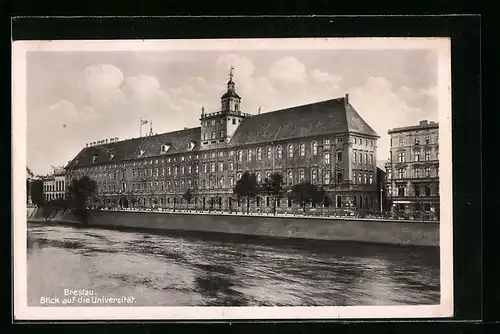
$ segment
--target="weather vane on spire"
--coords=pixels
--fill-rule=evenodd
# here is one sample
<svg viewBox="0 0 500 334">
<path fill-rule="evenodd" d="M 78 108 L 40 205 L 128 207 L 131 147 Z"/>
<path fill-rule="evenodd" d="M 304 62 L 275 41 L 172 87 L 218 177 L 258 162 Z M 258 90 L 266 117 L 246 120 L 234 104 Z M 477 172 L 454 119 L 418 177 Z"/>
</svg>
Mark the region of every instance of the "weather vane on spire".
<svg viewBox="0 0 500 334">
<path fill-rule="evenodd" d="M 230 80 L 232 80 L 234 73 L 233 75 L 234 68 L 232 65 L 230 68 L 230 72 L 229 77 L 230 75 Z"/>
</svg>

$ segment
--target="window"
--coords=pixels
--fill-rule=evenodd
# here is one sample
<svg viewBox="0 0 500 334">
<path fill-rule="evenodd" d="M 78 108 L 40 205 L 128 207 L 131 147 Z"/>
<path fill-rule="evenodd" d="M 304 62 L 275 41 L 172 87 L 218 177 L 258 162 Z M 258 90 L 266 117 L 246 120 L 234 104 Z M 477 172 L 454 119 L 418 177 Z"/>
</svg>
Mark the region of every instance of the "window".
<svg viewBox="0 0 500 334">
<path fill-rule="evenodd" d="M 207 173 L 207 165 L 205 164 L 203 164 L 203 173 Z"/>
<path fill-rule="evenodd" d="M 182 163 L 184 160 L 185 162 L 185 157 L 183 155 L 181 158 Z"/>
<path fill-rule="evenodd" d="M 280 145 L 281 146 L 277 146 L 277 158 L 280 159 L 282 158 L 282 146 Z"/>
<path fill-rule="evenodd" d="M 289 144 L 288 147 L 288 155 L 289 157 L 293 157 L 293 153 L 294 153 L 293 149 L 293 145 L 291 144 Z"/>
<path fill-rule="evenodd" d="M 215 172 L 216 166 L 215 167 L 215 162 L 211 162 L 210 165 L 210 170 L 211 172 Z"/>
<path fill-rule="evenodd" d="M 431 196 L 431 190 L 430 186 L 425 186 L 425 196 Z"/>
<path fill-rule="evenodd" d="M 221 130 L 220 133 L 220 138 L 224 138 L 224 130 Z"/>
<path fill-rule="evenodd" d="M 420 153 L 419 151 L 415 151 L 414 154 L 414 161 L 416 161 L 416 162 L 420 161 Z"/>
<path fill-rule="evenodd" d="M 415 185 L 414 190 L 414 195 L 416 196 L 420 196 L 420 187 L 419 185 Z"/>
<path fill-rule="evenodd" d="M 312 145 L 312 155 L 317 155 L 317 142 L 313 142 Z"/>
<path fill-rule="evenodd" d="M 203 136 L 203 140 L 205 141 L 209 140 L 208 139 L 207 133 L 204 133 Z"/>
<path fill-rule="evenodd" d="M 416 137 L 414 139 L 414 143 L 415 145 L 419 145 L 420 143 L 420 138 Z"/>
<path fill-rule="evenodd" d="M 368 146 L 368 142 L 366 138 L 365 141 L 365 146 Z"/>
<path fill-rule="evenodd" d="M 299 182 L 304 182 L 304 171 L 302 168 L 299 173 Z"/>
<path fill-rule="evenodd" d="M 272 150 L 271 147 L 267 147 L 267 158 L 270 159 L 271 159 L 272 153 L 271 155 Z"/>
<path fill-rule="evenodd" d="M 405 162 L 405 152 L 399 152 L 398 155 L 398 162 Z"/>
<path fill-rule="evenodd" d="M 364 183 L 367 184 L 368 184 L 368 173 L 365 172 L 364 175 Z"/>
<path fill-rule="evenodd" d="M 300 156 L 305 156 L 305 144 L 303 143 L 301 143 L 299 148 L 300 154 L 299 152 Z"/>
<path fill-rule="evenodd" d="M 214 140 L 215 138 L 215 131 L 212 131 L 211 134 L 211 139 Z"/>
<path fill-rule="evenodd" d="M 195 165 L 195 173 L 198 173 L 199 171 L 199 166 L 197 165 Z"/>
<path fill-rule="evenodd" d="M 252 153 L 251 149 L 248 149 L 247 154 L 247 161 L 251 162 L 252 160 Z"/>
<path fill-rule="evenodd" d="M 357 181 L 356 176 L 358 174 L 355 172 L 353 172 L 353 181 L 356 185 Z"/>
<path fill-rule="evenodd" d="M 259 148 L 257 150 L 257 159 L 258 161 L 262 160 L 262 150 L 263 149 Z"/>
<path fill-rule="evenodd" d="M 330 171 L 326 171 L 324 175 L 324 184 L 328 184 L 326 185 L 330 184 Z"/>
<path fill-rule="evenodd" d="M 266 178 L 269 179 L 270 179 L 270 175 L 271 173 L 272 172 L 268 171 L 266 173 Z"/>
<path fill-rule="evenodd" d="M 359 172 L 358 175 L 358 184 L 362 184 L 362 172 Z"/>
<path fill-rule="evenodd" d="M 342 204 L 342 200 L 341 195 L 336 195 L 336 208 L 341 208 Z"/>
<path fill-rule="evenodd" d="M 216 121 L 214 118 L 211 123 L 212 123 L 212 126 L 215 126 L 216 125 Z"/>
<path fill-rule="evenodd" d="M 366 165 L 368 162 L 368 155 L 366 152 L 364 155 L 363 163 Z"/>
<path fill-rule="evenodd" d="M 355 151 L 353 151 L 353 161 L 351 162 L 356 163 L 357 163 L 357 152 Z"/>
<path fill-rule="evenodd" d="M 404 139 L 403 138 L 399 138 L 399 145 L 402 146 L 404 145 Z"/>
<path fill-rule="evenodd" d="M 233 161 L 229 161 L 228 164 L 228 169 L 229 171 L 233 171 Z"/>
<path fill-rule="evenodd" d="M 405 186 L 398 186 L 397 189 L 397 196 L 405 196 L 405 188 L 406 190 Z"/>
<path fill-rule="evenodd" d="M 235 111 L 239 111 L 239 104 L 237 103 L 235 103 Z"/>
<path fill-rule="evenodd" d="M 337 162 L 342 162 L 342 151 L 337 151 Z"/>
<path fill-rule="evenodd" d="M 369 176 L 369 184 L 373 184 L 373 173 L 370 173 Z"/>
<path fill-rule="evenodd" d="M 257 182 L 261 182 L 261 173 L 259 172 L 256 173 L 256 178 Z"/>
<path fill-rule="evenodd" d="M 324 153 L 324 164 L 330 164 L 330 153 Z"/>
<path fill-rule="evenodd" d="M 232 124 L 235 125 L 236 124 L 236 120 L 234 117 L 232 120 Z"/>
<path fill-rule="evenodd" d="M 429 161 L 430 159 L 430 154 L 431 154 L 430 150 L 425 150 L 425 161 Z"/>
<path fill-rule="evenodd" d="M 240 180 L 242 178 L 242 174 L 240 171 L 237 175 L 237 179 Z"/>
<path fill-rule="evenodd" d="M 182 167 L 181 165 L 180 170 L 181 175 L 185 175 L 184 174 L 185 169 L 183 165 Z"/>
<path fill-rule="evenodd" d="M 415 167 L 414 172 L 414 177 L 416 178 L 420 178 L 420 169 L 419 167 Z"/>
<path fill-rule="evenodd" d="M 221 188 L 223 185 L 223 177 L 219 177 L 218 182 L 218 184 Z"/>
<path fill-rule="evenodd" d="M 398 177 L 399 179 L 403 179 L 404 177 L 404 169 L 399 169 L 398 172 Z"/>
<path fill-rule="evenodd" d="M 242 152 L 240 149 L 237 154 L 238 156 L 238 161 L 242 162 L 243 157 Z"/>
<path fill-rule="evenodd" d="M 342 183 L 342 174 L 343 173 L 339 172 L 337 174 L 337 183 Z"/>
<path fill-rule="evenodd" d="M 189 173 L 190 175 L 192 171 L 192 167 L 189 165 L 187 168 L 188 175 Z"/>
<path fill-rule="evenodd" d="M 374 154 L 370 153 L 370 163 L 369 161 L 370 165 L 373 165 L 374 164 L 373 155 Z"/>
<path fill-rule="evenodd" d="M 231 175 L 228 179 L 229 185 L 229 187 L 233 188 L 234 186 L 234 179 Z"/>
<path fill-rule="evenodd" d="M 219 172 L 223 172 L 223 162 L 219 162 Z"/>
<path fill-rule="evenodd" d="M 317 168 L 313 167 L 311 170 L 311 177 L 312 183 L 316 183 L 317 179 Z"/>
<path fill-rule="evenodd" d="M 324 143 L 325 148 L 329 148 L 330 144 L 330 139 L 326 139 L 325 138 Z"/>
<path fill-rule="evenodd" d="M 288 183 L 289 185 L 293 185 L 293 171 L 289 170 L 287 174 L 288 176 Z"/>
<path fill-rule="evenodd" d="M 357 139 L 358 138 L 354 137 L 354 144 L 357 144 Z"/>
<path fill-rule="evenodd" d="M 425 138 L 425 144 L 428 145 L 430 144 L 430 138 L 431 137 L 427 136 Z"/>
<path fill-rule="evenodd" d="M 430 167 L 425 167 L 425 177 L 429 177 L 431 176 Z"/>
</svg>

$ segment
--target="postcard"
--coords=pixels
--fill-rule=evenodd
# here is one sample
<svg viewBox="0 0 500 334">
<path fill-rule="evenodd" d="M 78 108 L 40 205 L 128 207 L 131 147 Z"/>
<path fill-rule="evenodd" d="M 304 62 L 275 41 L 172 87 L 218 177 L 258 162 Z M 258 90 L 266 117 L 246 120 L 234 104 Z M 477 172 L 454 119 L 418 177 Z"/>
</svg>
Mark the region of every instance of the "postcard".
<svg viewBox="0 0 500 334">
<path fill-rule="evenodd" d="M 450 40 L 443 38 L 291 38 L 276 39 L 13 41 L 13 100 L 12 121 L 14 272 L 14 316 L 16 320 L 124 320 L 367 319 L 453 317 L 451 102 Z"/>
</svg>

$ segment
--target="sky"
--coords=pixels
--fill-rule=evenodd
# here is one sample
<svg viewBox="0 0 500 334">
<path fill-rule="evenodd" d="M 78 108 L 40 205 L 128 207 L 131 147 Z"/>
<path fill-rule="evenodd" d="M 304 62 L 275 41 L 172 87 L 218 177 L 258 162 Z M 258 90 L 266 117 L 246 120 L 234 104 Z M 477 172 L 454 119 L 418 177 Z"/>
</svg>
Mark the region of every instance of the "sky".
<svg viewBox="0 0 500 334">
<path fill-rule="evenodd" d="M 437 121 L 437 77 L 438 53 L 432 49 L 376 50 L 264 50 L 246 51 L 228 50 L 207 51 L 28 51 L 27 59 L 27 165 L 37 175 L 51 172 L 51 166 L 65 165 L 89 142 L 118 137 L 122 140 L 140 136 L 140 118 L 152 121 L 153 133 L 160 133 L 198 126 L 202 107 L 208 113 L 220 110 L 220 96 L 225 92 L 230 66 L 234 67 L 234 80 L 237 92 L 242 98 L 241 111 L 256 114 L 260 106 L 262 113 L 293 106 L 342 97 L 348 92 L 350 103 L 381 137 L 378 141 L 378 161 L 387 159 L 389 152 L 388 130 L 395 127 L 417 124 L 422 119 Z M 149 131 L 149 124 L 143 127 L 143 134 Z"/>
</svg>

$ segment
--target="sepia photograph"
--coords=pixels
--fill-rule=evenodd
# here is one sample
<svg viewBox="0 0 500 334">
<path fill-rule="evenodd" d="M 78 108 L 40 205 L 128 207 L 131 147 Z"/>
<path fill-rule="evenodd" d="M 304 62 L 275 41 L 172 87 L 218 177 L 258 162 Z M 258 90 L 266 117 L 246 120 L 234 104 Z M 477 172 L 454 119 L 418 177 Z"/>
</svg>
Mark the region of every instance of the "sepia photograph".
<svg viewBox="0 0 500 334">
<path fill-rule="evenodd" d="M 162 319 L 179 320 L 421 318 L 453 316 L 451 101 L 450 41 L 445 38 L 299 38 L 295 39 L 268 39 L 13 41 L 13 133 L 14 318 L 25 320 L 53 320 Z"/>
</svg>

